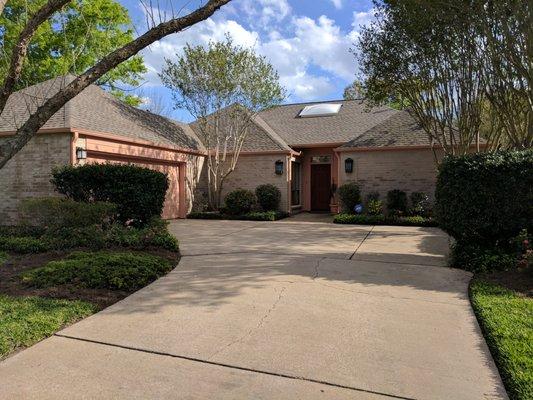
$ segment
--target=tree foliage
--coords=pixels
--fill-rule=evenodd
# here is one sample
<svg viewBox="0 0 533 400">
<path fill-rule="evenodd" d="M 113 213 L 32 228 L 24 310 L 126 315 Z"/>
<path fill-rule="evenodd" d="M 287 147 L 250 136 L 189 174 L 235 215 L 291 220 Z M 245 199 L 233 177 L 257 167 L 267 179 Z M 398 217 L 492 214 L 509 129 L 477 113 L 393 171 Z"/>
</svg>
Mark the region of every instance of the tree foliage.
<svg viewBox="0 0 533 400">
<path fill-rule="evenodd" d="M 285 91 L 279 82 L 279 75 L 265 57 L 257 55 L 252 48 L 246 48 L 235 44 L 228 35 L 225 40 L 220 42 L 210 42 L 206 47 L 186 45 L 182 55 L 177 54 L 175 60 L 166 59 L 166 65 L 160 75 L 161 80 L 172 92 L 176 108 L 185 108 L 197 121 L 194 126 L 199 133 L 203 142 L 209 151 L 207 159 L 209 198 L 209 203 L 212 208 L 218 208 L 221 203 L 221 195 L 224 181 L 235 168 L 243 145 L 257 112 L 280 103 L 285 98 Z"/>
<path fill-rule="evenodd" d="M 357 45 L 359 61 L 366 78 L 364 85 L 369 98 L 378 103 L 384 103 L 395 95 L 407 100 L 411 112 L 428 134 L 432 142 L 449 154 L 466 154 L 474 143 L 479 151 L 483 133 L 489 149 L 505 145 L 520 148 L 531 146 L 533 139 L 533 100 L 531 92 L 533 57 L 526 44 L 532 33 L 531 5 L 517 0 L 457 0 L 448 2 L 437 0 L 376 0 L 376 21 L 364 29 Z M 499 129 L 489 129 L 488 124 Z"/>
<path fill-rule="evenodd" d="M 78 74 L 83 72 L 108 53 L 133 40 L 132 24 L 126 9 L 114 0 L 74 0 L 55 13 L 38 28 L 32 39 L 20 78 L 15 89 L 20 89 L 68 73 Z M 0 42 L 4 51 L 11 49 L 16 45 L 18 37 L 25 26 L 29 15 L 34 13 L 45 4 L 46 0 L 37 0 L 29 2 L 22 0 L 9 0 L 0 19 L 0 25 L 5 27 L 0 33 Z M 146 69 L 141 56 L 134 56 L 103 76 L 97 83 L 110 90 L 113 94 L 132 105 L 139 105 L 138 97 L 125 93 L 120 87 L 128 85 L 136 86 Z M 0 75 L 6 74 L 10 60 L 3 56 L 0 60 Z"/>
</svg>

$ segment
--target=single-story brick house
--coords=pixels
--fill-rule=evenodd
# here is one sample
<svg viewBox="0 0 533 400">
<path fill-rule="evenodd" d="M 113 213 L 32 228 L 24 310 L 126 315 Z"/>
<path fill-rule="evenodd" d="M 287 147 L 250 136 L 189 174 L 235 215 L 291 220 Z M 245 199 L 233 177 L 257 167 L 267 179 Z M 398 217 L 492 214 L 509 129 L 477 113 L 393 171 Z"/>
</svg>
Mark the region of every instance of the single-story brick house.
<svg viewBox="0 0 533 400">
<path fill-rule="evenodd" d="M 371 108 L 362 100 L 340 101 L 281 105 L 261 112 L 256 117 L 245 142 L 235 170 L 224 183 L 224 194 L 236 188 L 253 189 L 263 183 L 275 184 L 282 193 L 282 210 L 290 212 L 305 211 L 339 211 L 336 188 L 348 181 L 359 182 L 363 194 L 377 190 L 384 197 L 388 190 L 423 191 L 433 196 L 436 177 L 436 167 L 433 150 L 427 136 L 407 112 L 384 107 Z M 192 208 L 198 191 L 206 188 L 203 167 L 206 150 L 194 130 L 194 124 L 184 124 L 126 105 L 93 84 L 68 103 L 46 123 L 36 136 L 0 172 L 0 224 L 16 219 L 18 204 L 22 198 L 54 195 L 49 176 L 52 168 L 61 165 L 100 162 L 132 163 L 169 173 L 170 185 L 163 217 L 168 218 L 183 218 Z M 0 118 L 0 142 L 11 136 L 30 111 L 71 80 L 72 76 L 50 80 L 13 94 Z"/>
<path fill-rule="evenodd" d="M 95 85 L 91 85 L 80 94 L 70 101 L 51 118 L 31 141 L 0 170 L 0 225 L 16 219 L 19 202 L 22 198 L 54 195 L 54 189 L 50 181 L 52 168 L 56 166 L 106 162 L 117 163 L 132 163 L 167 173 L 170 179 L 170 187 L 168 191 L 163 214 L 165 218 L 184 218 L 190 209 L 198 170 L 202 168 L 205 149 L 196 135 L 189 126 L 130 106 L 125 104 Z M 50 80 L 15 93 L 9 99 L 5 109 L 0 118 L 0 140 L 6 140 L 27 117 L 29 110 L 33 110 L 45 100 L 73 79 L 73 75 Z M 81 159 L 79 150 L 86 150 Z"/>
<path fill-rule="evenodd" d="M 434 152 L 428 136 L 407 111 L 399 111 L 386 106 L 370 108 L 363 100 L 335 101 L 281 105 L 259 113 L 255 119 L 255 125 L 246 141 L 235 171 L 228 177 L 224 189 L 225 193 L 238 187 L 252 189 L 263 182 L 276 185 L 282 193 L 282 209 L 289 212 L 304 211 L 326 211 L 337 212 L 339 207 L 336 189 L 344 183 L 354 181 L 360 185 L 363 196 L 371 192 L 379 192 L 383 199 L 390 189 L 400 189 L 407 192 L 422 191 L 433 197 L 437 171 Z M 281 171 L 279 175 L 275 173 L 276 163 Z"/>
</svg>

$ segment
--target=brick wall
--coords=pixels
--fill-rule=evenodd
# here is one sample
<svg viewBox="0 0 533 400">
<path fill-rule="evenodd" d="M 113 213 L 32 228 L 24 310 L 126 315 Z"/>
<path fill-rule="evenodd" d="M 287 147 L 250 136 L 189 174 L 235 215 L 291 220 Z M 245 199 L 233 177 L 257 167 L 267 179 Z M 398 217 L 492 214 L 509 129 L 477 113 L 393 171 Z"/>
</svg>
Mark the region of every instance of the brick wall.
<svg viewBox="0 0 533 400">
<path fill-rule="evenodd" d="M 437 173 L 437 169 L 434 159 L 433 152 L 429 149 L 414 149 L 412 150 L 366 151 L 341 153 L 340 178 L 340 184 L 350 181 L 355 181 L 360 185 L 362 193 L 364 199 L 369 192 L 376 191 L 380 193 L 381 199 L 385 201 L 388 190 L 399 189 L 409 193 L 416 191 L 426 192 L 433 201 Z M 354 172 L 350 174 L 345 174 L 344 163 L 345 158 L 352 158 L 354 162 Z"/>
<path fill-rule="evenodd" d="M 248 189 L 254 191 L 256 187 L 262 184 L 271 184 L 277 187 L 281 192 L 281 198 L 280 209 L 284 211 L 289 211 L 287 165 L 288 159 L 287 155 L 282 154 L 250 155 L 241 155 L 238 160 L 236 168 L 225 181 L 222 194 L 222 199 L 231 191 L 238 188 Z M 274 165 L 277 160 L 282 160 L 284 163 L 284 171 L 282 175 L 276 175 Z M 206 189 L 206 177 L 207 161 L 202 175 L 202 187 Z"/>
<path fill-rule="evenodd" d="M 35 137 L 0 170 L 0 225 L 14 223 L 16 219 L 18 206 L 22 198 L 49 196 L 56 194 L 50 181 L 52 167 L 70 164 L 70 146 L 71 134 L 40 134 Z M 7 138 L 0 138 L 1 141 Z"/>
</svg>

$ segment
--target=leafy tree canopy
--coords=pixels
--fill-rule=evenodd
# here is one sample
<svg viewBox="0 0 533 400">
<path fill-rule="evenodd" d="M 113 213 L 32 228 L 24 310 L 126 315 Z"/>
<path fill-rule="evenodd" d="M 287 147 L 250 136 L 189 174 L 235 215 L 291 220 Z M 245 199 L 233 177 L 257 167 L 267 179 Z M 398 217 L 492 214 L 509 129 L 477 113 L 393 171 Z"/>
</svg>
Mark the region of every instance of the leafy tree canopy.
<svg viewBox="0 0 533 400">
<path fill-rule="evenodd" d="M 99 59 L 134 39 L 131 21 L 126 9 L 115 0 L 74 0 L 40 26 L 32 39 L 24 66 L 18 89 L 68 73 L 80 74 L 96 63 Z M 0 18 L 0 50 L 9 53 L 30 16 L 46 3 L 46 0 L 9 0 Z M 142 75 L 146 70 L 141 56 L 134 56 L 106 74 L 98 81 L 99 85 L 107 89 L 117 97 L 133 105 L 137 105 L 141 102 L 138 97 L 121 90 L 121 86 L 138 86 Z M 6 75 L 9 61 L 6 56 L 0 64 L 0 75 Z"/>
<path fill-rule="evenodd" d="M 280 103 L 285 98 L 285 91 L 279 82 L 279 75 L 266 58 L 255 54 L 253 49 L 240 46 L 234 44 L 231 37 L 227 36 L 225 41 L 217 42 L 210 42 L 207 47 L 186 45 L 183 55 L 177 55 L 177 60 L 165 59 L 166 65 L 160 76 L 164 84 L 173 91 L 176 108 L 182 107 L 188 110 L 194 117 L 199 118 L 205 117 L 222 109 L 237 104 L 245 107 L 249 111 L 253 113 Z"/>
</svg>

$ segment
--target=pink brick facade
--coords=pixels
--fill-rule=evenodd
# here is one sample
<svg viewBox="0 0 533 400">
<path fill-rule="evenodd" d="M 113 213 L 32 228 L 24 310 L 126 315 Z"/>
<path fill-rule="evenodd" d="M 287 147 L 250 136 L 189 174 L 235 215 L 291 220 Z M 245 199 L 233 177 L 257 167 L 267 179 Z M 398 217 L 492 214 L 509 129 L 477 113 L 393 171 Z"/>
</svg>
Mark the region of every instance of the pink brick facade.
<svg viewBox="0 0 533 400">
<path fill-rule="evenodd" d="M 277 187 L 282 194 L 281 199 L 280 210 L 290 212 L 289 189 L 289 178 L 288 167 L 289 158 L 288 154 L 241 154 L 238 160 L 237 167 L 228 177 L 224 185 L 222 194 L 223 198 L 231 191 L 240 188 L 246 189 L 254 191 L 256 187 L 262 184 L 271 184 Z M 284 165 L 282 176 L 275 173 L 275 162 L 279 160 L 283 161 Z"/>
<path fill-rule="evenodd" d="M 437 168 L 432 150 L 428 148 L 420 149 L 405 149 L 389 149 L 354 151 L 346 151 L 340 152 L 339 176 L 340 184 L 352 181 L 359 184 L 364 199 L 369 192 L 380 192 L 381 199 L 385 199 L 388 191 L 394 189 L 399 189 L 409 193 L 416 191 L 425 192 L 433 200 L 437 173 Z M 354 168 L 352 173 L 346 173 L 344 167 L 346 158 L 354 159 Z"/>
<path fill-rule="evenodd" d="M 69 164 L 71 157 L 71 135 L 67 133 L 56 133 L 39 135 L 34 138 L 0 170 L 0 225 L 12 223 L 16 219 L 20 200 L 24 198 L 50 196 L 55 195 L 53 186 L 50 182 L 52 167 Z M 7 139 L 0 137 L 0 141 Z"/>
</svg>

